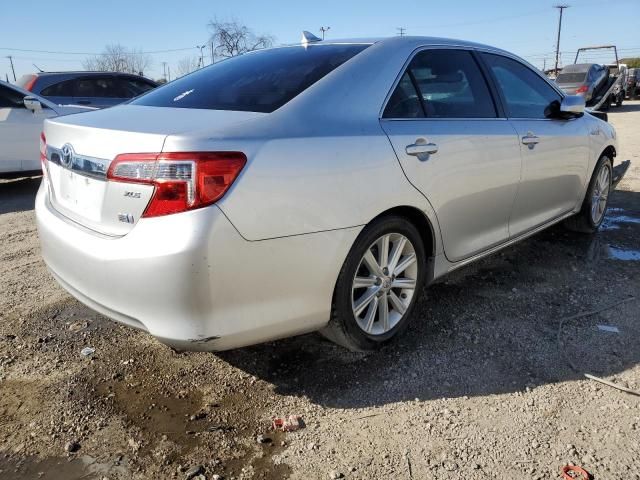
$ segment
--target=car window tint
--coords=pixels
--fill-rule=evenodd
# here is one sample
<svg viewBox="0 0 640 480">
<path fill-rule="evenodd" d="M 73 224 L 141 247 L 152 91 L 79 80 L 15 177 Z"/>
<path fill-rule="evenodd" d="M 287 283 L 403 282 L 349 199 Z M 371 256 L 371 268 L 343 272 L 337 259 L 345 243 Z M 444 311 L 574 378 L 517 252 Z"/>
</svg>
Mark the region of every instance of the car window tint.
<svg viewBox="0 0 640 480">
<path fill-rule="evenodd" d="M 269 113 L 279 108 L 335 69 L 365 49 L 369 45 L 339 44 L 320 45 L 284 47 L 257 51 L 228 59 L 199 70 L 151 91 L 132 102 L 132 104 L 165 107 L 249 111 Z"/>
<path fill-rule="evenodd" d="M 1 85 L 0 86 L 0 108 L 25 108 L 23 101 L 25 95 L 11 88 Z"/>
<path fill-rule="evenodd" d="M 417 54 L 411 62 L 409 69 L 414 77 L 423 100 L 427 117 L 434 118 L 496 118 L 496 110 L 488 87 L 479 67 L 470 52 L 462 50 L 426 50 Z"/>
<path fill-rule="evenodd" d="M 120 90 L 115 78 L 113 77 L 88 77 L 79 79 L 78 78 L 75 97 L 80 97 L 118 98 L 123 98 L 124 93 Z"/>
<path fill-rule="evenodd" d="M 117 81 L 124 98 L 131 98 L 135 97 L 155 88 L 155 85 L 133 78 L 119 78 Z"/>
<path fill-rule="evenodd" d="M 586 72 L 577 72 L 573 73 L 569 72 L 570 73 L 560 73 L 556 79 L 556 83 L 561 84 L 581 83 L 585 81 L 586 76 Z M 592 74 L 589 75 L 592 76 Z"/>
<path fill-rule="evenodd" d="M 538 75 L 528 67 L 517 61 L 500 55 L 488 54 L 482 54 L 494 75 L 505 100 L 508 115 L 513 118 L 546 118 L 550 104 L 561 99 L 560 94 Z"/>
<path fill-rule="evenodd" d="M 50 86 L 43 89 L 40 95 L 47 97 L 49 96 L 54 97 L 74 97 L 75 85 L 76 81 L 73 79 L 60 82 L 56 83 Z"/>
<path fill-rule="evenodd" d="M 409 74 L 405 72 L 390 98 L 385 109 L 383 116 L 385 118 L 417 118 L 424 117 L 424 111 L 417 93 L 415 89 Z"/>
</svg>

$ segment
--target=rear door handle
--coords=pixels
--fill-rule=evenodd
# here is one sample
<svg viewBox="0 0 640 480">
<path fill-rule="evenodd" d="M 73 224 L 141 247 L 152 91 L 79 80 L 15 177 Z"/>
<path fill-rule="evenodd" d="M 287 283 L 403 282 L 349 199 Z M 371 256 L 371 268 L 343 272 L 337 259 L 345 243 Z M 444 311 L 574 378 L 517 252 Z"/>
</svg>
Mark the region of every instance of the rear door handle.
<svg viewBox="0 0 640 480">
<path fill-rule="evenodd" d="M 531 149 L 535 147 L 535 145 L 539 143 L 539 137 L 536 136 L 529 132 L 527 135 L 522 137 L 522 143 L 527 146 Z"/>
<path fill-rule="evenodd" d="M 433 143 L 415 143 L 406 146 L 405 150 L 408 155 L 415 156 L 424 156 L 437 153 L 438 151 L 438 146 Z"/>
</svg>

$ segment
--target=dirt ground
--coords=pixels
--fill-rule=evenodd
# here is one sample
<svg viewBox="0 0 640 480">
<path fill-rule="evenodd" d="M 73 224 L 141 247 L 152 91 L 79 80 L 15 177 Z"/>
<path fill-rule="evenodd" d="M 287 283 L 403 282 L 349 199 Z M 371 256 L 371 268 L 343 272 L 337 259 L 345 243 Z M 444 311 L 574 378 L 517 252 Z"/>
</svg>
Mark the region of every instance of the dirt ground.
<svg viewBox="0 0 640 480">
<path fill-rule="evenodd" d="M 146 334 L 116 324 L 80 305 L 53 281 L 40 258 L 32 205 L 39 178 L 0 182 L 0 480 L 9 479 L 286 479 L 411 479 L 560 478 L 560 468 L 571 462 L 581 465 L 599 479 L 640 479 L 640 398 L 585 378 L 585 372 L 640 391 L 640 101 L 610 109 L 610 121 L 617 127 L 621 147 L 617 161 L 628 158 L 636 163 L 612 198 L 606 225 L 594 236 L 577 235 L 555 227 L 453 275 L 425 291 L 407 334 L 380 352 L 368 355 L 349 353 L 313 334 L 219 354 L 174 352 Z M 301 414 L 307 427 L 296 432 L 275 434 L 269 427 L 272 415 Z M 96 349 L 93 355 L 81 356 L 84 346 Z M 615 327 L 615 331 L 600 330 L 599 326 Z"/>
</svg>

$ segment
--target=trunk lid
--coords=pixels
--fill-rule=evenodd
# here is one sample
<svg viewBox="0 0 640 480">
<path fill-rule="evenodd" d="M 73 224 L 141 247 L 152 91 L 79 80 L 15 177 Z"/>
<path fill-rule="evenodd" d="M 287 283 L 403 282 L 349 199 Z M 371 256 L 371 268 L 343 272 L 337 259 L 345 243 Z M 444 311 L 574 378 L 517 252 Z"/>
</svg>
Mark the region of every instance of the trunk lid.
<svg viewBox="0 0 640 480">
<path fill-rule="evenodd" d="M 47 160 L 46 164 L 50 202 L 56 211 L 84 227 L 109 236 L 122 236 L 131 231 L 143 213 L 154 192 L 153 185 L 107 181 L 106 174 L 110 164 L 117 155 L 124 153 L 151 153 L 162 152 L 165 139 L 170 135 L 202 130 L 207 127 L 224 128 L 265 114 L 249 112 L 222 111 L 123 105 L 112 108 L 47 120 L 44 129 L 47 146 Z"/>
</svg>

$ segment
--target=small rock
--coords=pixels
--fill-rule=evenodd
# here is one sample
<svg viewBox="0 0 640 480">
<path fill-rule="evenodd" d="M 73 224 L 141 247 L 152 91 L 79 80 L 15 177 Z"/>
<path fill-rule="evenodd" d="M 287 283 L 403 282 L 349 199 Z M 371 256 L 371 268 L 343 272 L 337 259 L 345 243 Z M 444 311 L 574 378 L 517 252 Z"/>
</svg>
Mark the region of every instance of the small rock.
<svg viewBox="0 0 640 480">
<path fill-rule="evenodd" d="M 185 475 L 185 480 L 188 480 L 197 479 L 195 478 L 202 475 L 204 478 L 204 468 L 202 465 L 198 465 L 193 467 L 188 470 L 187 471 Z"/>
<path fill-rule="evenodd" d="M 335 480 L 344 478 L 344 476 L 341 472 L 333 470 L 334 471 L 329 472 L 329 477 L 331 480 Z"/>
<path fill-rule="evenodd" d="M 69 441 L 65 446 L 65 451 L 69 453 L 73 453 L 78 451 L 80 449 L 80 445 L 78 442 L 74 441 Z"/>
<path fill-rule="evenodd" d="M 214 474 L 212 477 L 212 480 L 224 480 L 224 477 L 223 476 L 218 474 Z"/>
<path fill-rule="evenodd" d="M 258 434 L 256 438 L 257 443 L 262 444 L 269 443 L 272 441 L 271 438 L 268 437 L 262 434 Z"/>
</svg>

